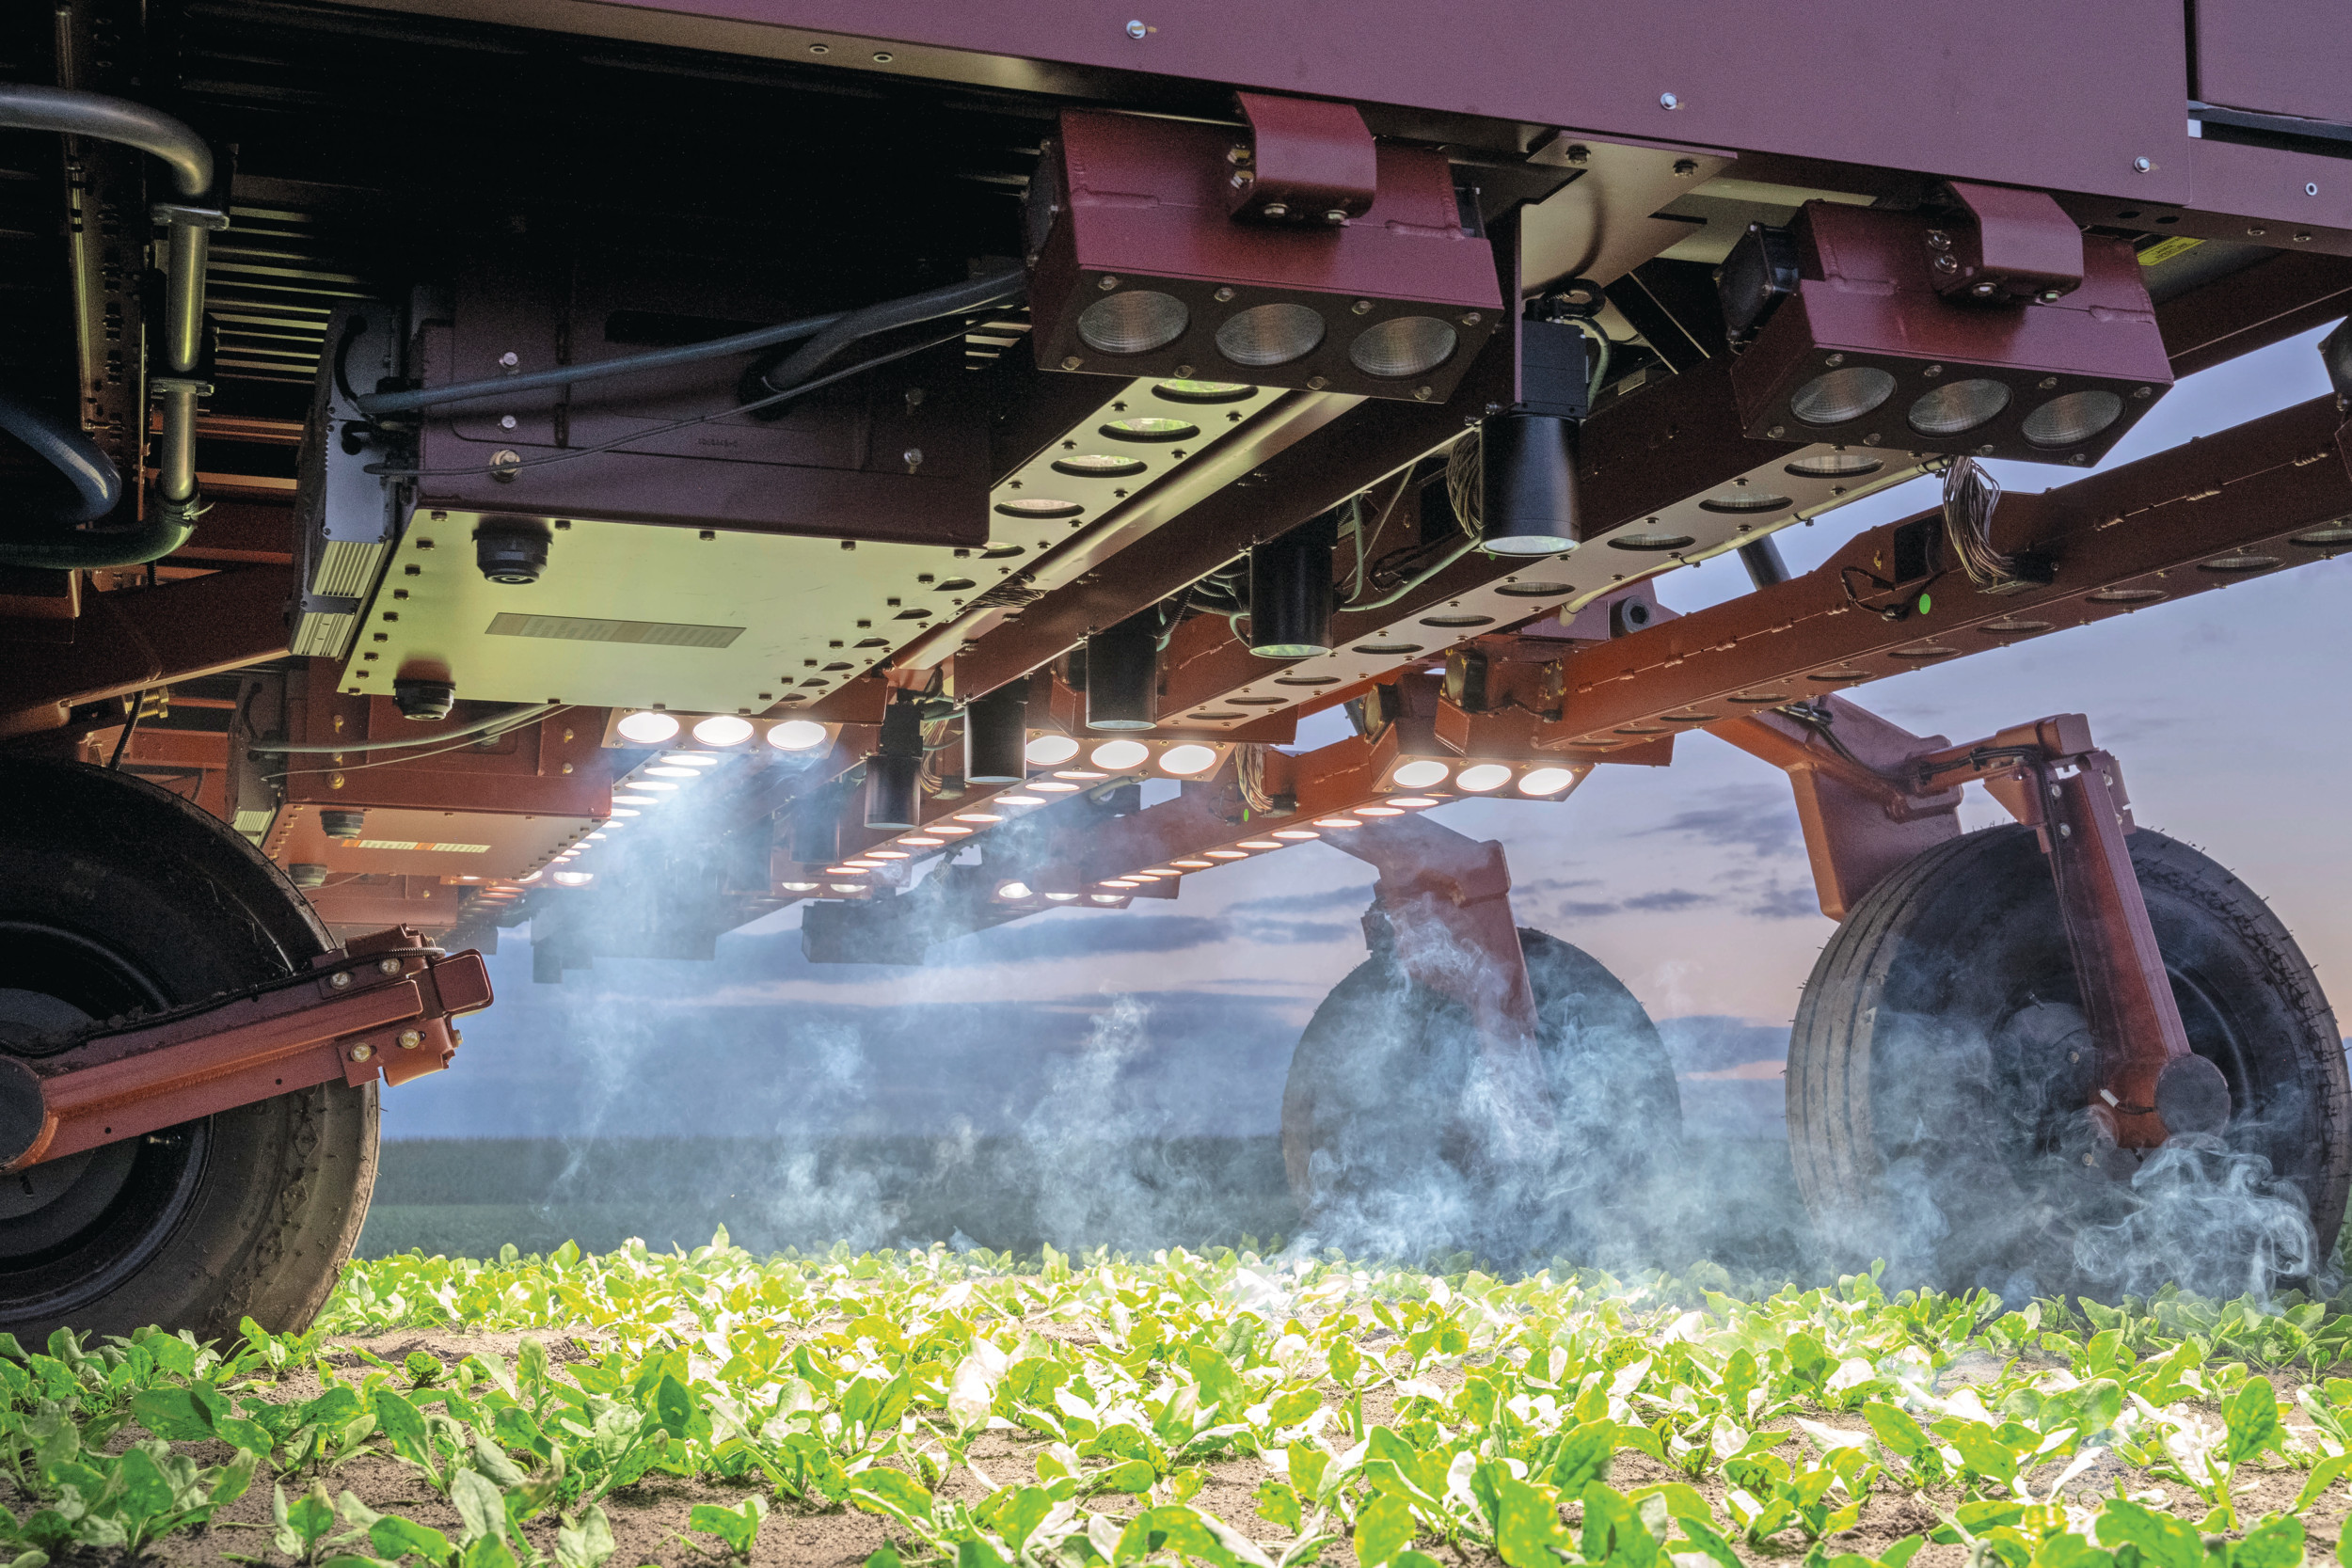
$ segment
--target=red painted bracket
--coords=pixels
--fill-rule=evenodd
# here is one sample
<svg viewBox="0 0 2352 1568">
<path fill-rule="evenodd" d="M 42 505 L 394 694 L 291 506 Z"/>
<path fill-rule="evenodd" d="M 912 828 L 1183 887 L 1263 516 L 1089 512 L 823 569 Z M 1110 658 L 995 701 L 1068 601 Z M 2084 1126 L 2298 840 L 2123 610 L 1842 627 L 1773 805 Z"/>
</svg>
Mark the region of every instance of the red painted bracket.
<svg viewBox="0 0 2352 1568">
<path fill-rule="evenodd" d="M 2082 231 L 2051 197 L 2044 192 L 1954 181 L 1949 187 L 1974 221 L 1930 230 L 1931 273 L 1936 292 L 1946 296 L 1997 301 L 2055 300 L 2082 287 L 2085 263 Z M 1938 235 L 1948 243 L 1938 247 Z"/>
<path fill-rule="evenodd" d="M 1236 145 L 1228 155 L 1233 166 L 1228 178 L 1229 211 L 1235 219 L 1335 225 L 1364 215 L 1375 200 L 1378 184 L 1375 145 L 1357 108 L 1347 103 L 1241 91 L 1236 96 L 1252 131 L 1249 143 Z"/>
<path fill-rule="evenodd" d="M 477 951 L 445 955 L 406 927 L 395 927 L 318 958 L 310 974 L 213 1005 L 175 1010 L 147 1024 L 90 1037 L 47 1057 L 0 1059 L 0 1168 L 12 1171 L 337 1079 L 355 1086 L 378 1078 L 393 1085 L 446 1067 L 461 1039 L 451 1020 L 489 1006 L 492 995 L 485 966 Z"/>
</svg>

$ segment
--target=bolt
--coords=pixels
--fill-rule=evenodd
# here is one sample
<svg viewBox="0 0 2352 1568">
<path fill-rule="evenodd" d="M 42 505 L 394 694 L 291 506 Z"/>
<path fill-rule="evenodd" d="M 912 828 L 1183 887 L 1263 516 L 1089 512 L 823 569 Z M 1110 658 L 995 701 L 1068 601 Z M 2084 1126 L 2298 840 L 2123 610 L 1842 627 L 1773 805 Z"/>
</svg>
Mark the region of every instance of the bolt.
<svg viewBox="0 0 2352 1568">
<path fill-rule="evenodd" d="M 1324 217 L 1327 224 L 1335 226 L 1345 225 L 1349 214 L 1343 209 L 1333 208 L 1326 210 Z"/>
<path fill-rule="evenodd" d="M 1414 388 L 1412 395 L 1418 401 L 1427 401 L 1433 396 L 1433 389 L 1430 386 L 1424 385 Z"/>
<path fill-rule="evenodd" d="M 1074 371 L 1080 368 L 1084 361 L 1079 356 L 1068 356 L 1061 360 L 1061 368 L 1067 371 Z"/>
<path fill-rule="evenodd" d="M 421 1032 L 413 1029 L 401 1032 L 397 1037 L 397 1043 L 402 1049 L 408 1050 L 416 1049 L 421 1045 L 423 1037 Z"/>
<path fill-rule="evenodd" d="M 498 362 L 503 367 L 509 369 L 516 368 L 519 362 L 519 356 L 515 352 L 510 350 L 501 354 Z"/>
<path fill-rule="evenodd" d="M 1098 282 L 1098 288 L 1104 292 L 1116 291 L 1120 284 L 1120 279 L 1116 275 L 1103 277 Z"/>
<path fill-rule="evenodd" d="M 2304 187 L 2307 198 L 2315 198 L 2319 193 L 2319 187 L 2315 182 L 2308 182 Z"/>
<path fill-rule="evenodd" d="M 1931 379 L 1939 378 L 1944 372 L 1945 367 L 1939 363 L 1933 363 L 1925 367 L 1921 372 L 1924 378 Z"/>
<path fill-rule="evenodd" d="M 2054 288 L 2042 292 L 2038 297 L 2044 303 L 2053 303 L 2061 297 L 2061 292 Z"/>
<path fill-rule="evenodd" d="M 1845 356 L 1841 353 L 1834 353 L 1826 356 L 1824 364 L 1833 368 L 1842 365 L 1845 360 Z"/>
<path fill-rule="evenodd" d="M 2037 390 L 2047 391 L 2055 389 L 2058 384 L 2058 378 L 2054 376 L 2047 376 L 2041 379 L 2037 384 Z"/>
<path fill-rule="evenodd" d="M 1958 272 L 1959 264 L 1957 259 L 1948 253 L 1935 255 L 1931 265 L 1937 272 L 1947 274 Z"/>
<path fill-rule="evenodd" d="M 1254 150 L 1247 144 L 1236 144 L 1229 148 L 1227 155 L 1229 163 L 1236 165 L 1244 165 L 1252 162 L 1254 158 Z"/>
<path fill-rule="evenodd" d="M 1287 216 L 1289 209 L 1285 203 L 1278 202 L 1269 202 L 1261 209 L 1263 215 L 1269 218 L 1281 218 Z"/>
<path fill-rule="evenodd" d="M 1925 236 L 1925 243 L 1932 249 L 1945 250 L 1949 248 L 1950 241 L 1948 234 L 1941 230 L 1930 230 Z"/>
<path fill-rule="evenodd" d="M 2153 395 L 2153 388 L 2149 386 L 2140 386 L 2135 389 L 2132 395 L 2136 400 L 2145 400 Z"/>
<path fill-rule="evenodd" d="M 1677 159 L 1672 166 L 1672 172 L 1677 178 L 1687 179 L 1697 173 L 1698 166 L 1694 159 Z"/>
<path fill-rule="evenodd" d="M 402 961 L 396 958 L 387 957 L 378 961 L 377 966 L 378 972 L 389 976 L 401 974 L 403 968 Z"/>
<path fill-rule="evenodd" d="M 373 1045 L 362 1040 L 352 1047 L 349 1053 L 352 1060 L 356 1062 L 366 1062 L 374 1054 Z"/>
<path fill-rule="evenodd" d="M 2144 156 L 2135 157 L 2132 166 L 2135 171 L 2145 174 L 2152 171 L 2154 166 L 2151 160 Z"/>
<path fill-rule="evenodd" d="M 918 469 L 924 460 L 924 454 L 920 449 L 911 447 L 902 451 L 902 459 L 906 465 L 909 472 L 913 473 Z"/>
<path fill-rule="evenodd" d="M 448 1030 L 453 1048 L 462 1044 L 462 1033 L 457 1029 L 453 1027 Z"/>
<path fill-rule="evenodd" d="M 1175 373 L 1178 379 L 1187 379 L 1193 376 L 1195 372 L 1195 368 L 1187 364 L 1179 364 L 1175 369 Z"/>
<path fill-rule="evenodd" d="M 331 990 L 348 990 L 353 983 L 351 974 L 346 972 L 337 972 L 330 976 L 328 982 Z"/>
<path fill-rule="evenodd" d="M 1254 173 L 1245 169 L 1237 169 L 1230 177 L 1229 182 L 1232 188 L 1238 190 L 1246 187 L 1254 182 Z"/>
<path fill-rule="evenodd" d="M 2086 465 L 2090 462 L 2089 453 L 2078 451 L 2070 455 L 2069 462 L 2077 465 Z"/>
<path fill-rule="evenodd" d="M 2248 227 L 2246 232 L 2250 237 L 2261 237 L 2265 235 L 2266 230 L 2263 226 L 2253 225 Z"/>
<path fill-rule="evenodd" d="M 1683 106 L 1677 94 L 1671 91 L 1661 93 L 1659 103 L 1661 109 L 1672 111 L 1677 110 Z"/>
<path fill-rule="evenodd" d="M 1975 284 L 1970 292 L 1977 297 L 1990 297 L 1996 292 L 1994 284 L 1989 281 L 1985 281 Z"/>
<path fill-rule="evenodd" d="M 1327 376 L 1316 375 L 1309 378 L 1307 384 L 1309 389 L 1322 390 L 1328 384 Z"/>
<path fill-rule="evenodd" d="M 1130 20 L 1125 24 L 1124 31 L 1131 40 L 1140 41 L 1146 39 L 1151 29 L 1142 20 Z"/>
<path fill-rule="evenodd" d="M 1465 314 L 1461 319 L 1461 325 L 1468 326 L 1477 326 L 1483 319 L 1481 312 L 1472 311 Z"/>
<path fill-rule="evenodd" d="M 1766 434 L 1769 438 L 1780 438 L 1786 435 L 1786 425 L 1776 425 L 1768 428 Z"/>
<path fill-rule="evenodd" d="M 2061 823 L 2058 827 L 2058 832 L 2061 837 L 2071 837 L 2071 826 Z"/>
<path fill-rule="evenodd" d="M 1876 446 L 1882 443 L 1883 437 L 1879 432 L 1872 432 L 1866 435 L 1864 440 L 1866 445 Z"/>
<path fill-rule="evenodd" d="M 1230 302 L 1235 295 L 1235 291 L 1230 287 L 1219 287 L 1212 296 L 1215 301 L 1220 303 Z"/>
<path fill-rule="evenodd" d="M 1369 312 L 1373 308 L 1373 302 L 1367 299 L 1359 299 L 1354 302 L 1351 308 L 1352 314 L 1361 315 Z"/>
</svg>

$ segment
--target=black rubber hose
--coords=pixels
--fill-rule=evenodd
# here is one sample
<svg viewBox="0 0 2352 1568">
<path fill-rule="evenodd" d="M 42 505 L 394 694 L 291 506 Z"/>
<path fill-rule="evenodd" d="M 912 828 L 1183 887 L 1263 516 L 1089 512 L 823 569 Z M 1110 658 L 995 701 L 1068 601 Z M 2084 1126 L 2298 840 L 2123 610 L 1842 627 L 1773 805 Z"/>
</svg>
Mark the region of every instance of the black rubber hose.
<svg viewBox="0 0 2352 1568">
<path fill-rule="evenodd" d="M 418 739 L 361 741 L 340 743 L 288 743 L 257 742 L 249 748 L 251 754 L 336 754 L 414 749 L 471 736 L 509 723 L 518 723 L 556 711 L 561 705 L 526 705 L 506 708 L 458 729 L 445 730 Z"/>
<path fill-rule="evenodd" d="M 0 565 L 57 570 L 108 569 L 143 564 L 178 550 L 194 532 L 195 508 L 160 503 L 148 520 L 124 530 L 87 532 L 72 526 L 108 515 L 122 499 L 122 479 L 109 458 L 76 428 L 0 392 L 0 431 L 6 431 L 49 463 L 71 487 L 71 498 L 60 503 L 20 502 L 0 510 L 0 531 L 25 524 L 47 525 L 46 537 L 14 538 L 0 532 Z"/>
<path fill-rule="evenodd" d="M 10 506 L 11 521 L 76 525 L 106 515 L 119 502 L 122 491 L 121 477 L 109 457 L 79 429 L 30 404 L 0 391 L 0 428 L 47 462 L 71 486 L 73 498 L 43 507 Z"/>
<path fill-rule="evenodd" d="M 372 418 L 479 399 L 506 397 L 762 350 L 813 337 L 845 319 L 846 313 L 834 312 L 700 342 L 523 374 L 487 378 L 443 387 L 391 392 L 361 394 L 353 399 L 358 408 Z"/>
<path fill-rule="evenodd" d="M 802 345 L 788 356 L 758 362 L 746 372 L 740 387 L 741 401 L 754 402 L 794 388 L 818 373 L 831 360 L 857 342 L 879 334 L 943 317 L 1017 301 L 1025 296 L 1028 280 L 1025 270 L 1012 269 L 851 311 Z"/>
</svg>

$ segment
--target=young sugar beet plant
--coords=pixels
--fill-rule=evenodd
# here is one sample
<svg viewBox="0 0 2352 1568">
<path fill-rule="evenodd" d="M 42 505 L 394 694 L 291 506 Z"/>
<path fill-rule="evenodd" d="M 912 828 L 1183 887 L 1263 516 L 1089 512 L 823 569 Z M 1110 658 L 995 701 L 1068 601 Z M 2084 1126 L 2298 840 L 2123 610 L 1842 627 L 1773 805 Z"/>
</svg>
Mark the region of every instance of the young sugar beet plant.
<svg viewBox="0 0 2352 1568">
<path fill-rule="evenodd" d="M 1016 1259 L 977 1250 L 752 1259 L 721 1237 L 704 1249 L 455 1260 L 412 1255 L 356 1265 L 313 1331 L 209 1346 L 153 1331 L 92 1344 L 62 1332 L 38 1351 L 0 1338 L 0 1454 L 17 1496 L 0 1516 L 0 1562 L 28 1568 L 94 1553 L 128 1560 L 170 1536 L 195 1536 L 214 1556 L 276 1567 L 564 1568 L 754 1561 L 821 1514 L 866 1532 L 871 1568 L 1114 1568 L 1189 1562 L 1217 1568 L 1296 1568 L 1350 1551 L 1360 1567 L 1618 1568 L 1900 1568 L 1931 1542 L 2001 1568 L 2296 1568 L 2352 1500 L 2352 1382 L 2325 1376 L 2352 1324 L 2316 1302 L 2202 1304 L 2174 1295 L 2079 1318 L 2054 1302 L 2012 1311 L 1988 1295 L 1886 1294 L 1872 1275 L 1742 1300 L 1718 1270 L 1629 1279 L 1549 1271 L 1517 1280 L 1233 1253 Z M 519 1333 L 515 1349 L 385 1358 L 367 1340 L 428 1328 L 443 1336 Z"/>
</svg>

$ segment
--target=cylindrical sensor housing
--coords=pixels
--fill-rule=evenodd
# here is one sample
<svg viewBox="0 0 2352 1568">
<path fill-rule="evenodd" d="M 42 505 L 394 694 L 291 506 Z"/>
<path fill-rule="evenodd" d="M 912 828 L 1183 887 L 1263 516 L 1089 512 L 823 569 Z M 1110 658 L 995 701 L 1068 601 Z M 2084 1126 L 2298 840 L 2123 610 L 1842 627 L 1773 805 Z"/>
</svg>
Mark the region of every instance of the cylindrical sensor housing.
<svg viewBox="0 0 2352 1568">
<path fill-rule="evenodd" d="M 1512 412 L 1486 418 L 1481 428 L 1481 495 L 1482 547 L 1491 554 L 1533 557 L 1561 554 L 1575 549 L 1581 541 L 1581 514 L 1577 480 L 1577 422 L 1555 415 Z"/>
<path fill-rule="evenodd" d="M 1334 596 L 1333 561 L 1337 533 L 1337 513 L 1326 513 L 1275 540 L 1253 546 L 1250 555 L 1250 652 L 1267 658 L 1301 658 L 1330 651 Z"/>
<path fill-rule="evenodd" d="M 919 776 L 922 765 L 922 755 L 899 756 L 883 750 L 867 758 L 865 827 L 874 831 L 903 831 L 913 829 L 919 820 Z"/>
<path fill-rule="evenodd" d="M 1086 726 L 1098 731 L 1149 730 L 1153 726 L 1156 702 L 1159 613 L 1154 607 L 1089 638 L 1086 646 Z"/>
<path fill-rule="evenodd" d="M 971 784 L 1020 784 L 1025 776 L 1027 683 L 1025 679 L 996 689 L 968 705 L 964 713 L 965 759 L 964 777 Z"/>
</svg>

